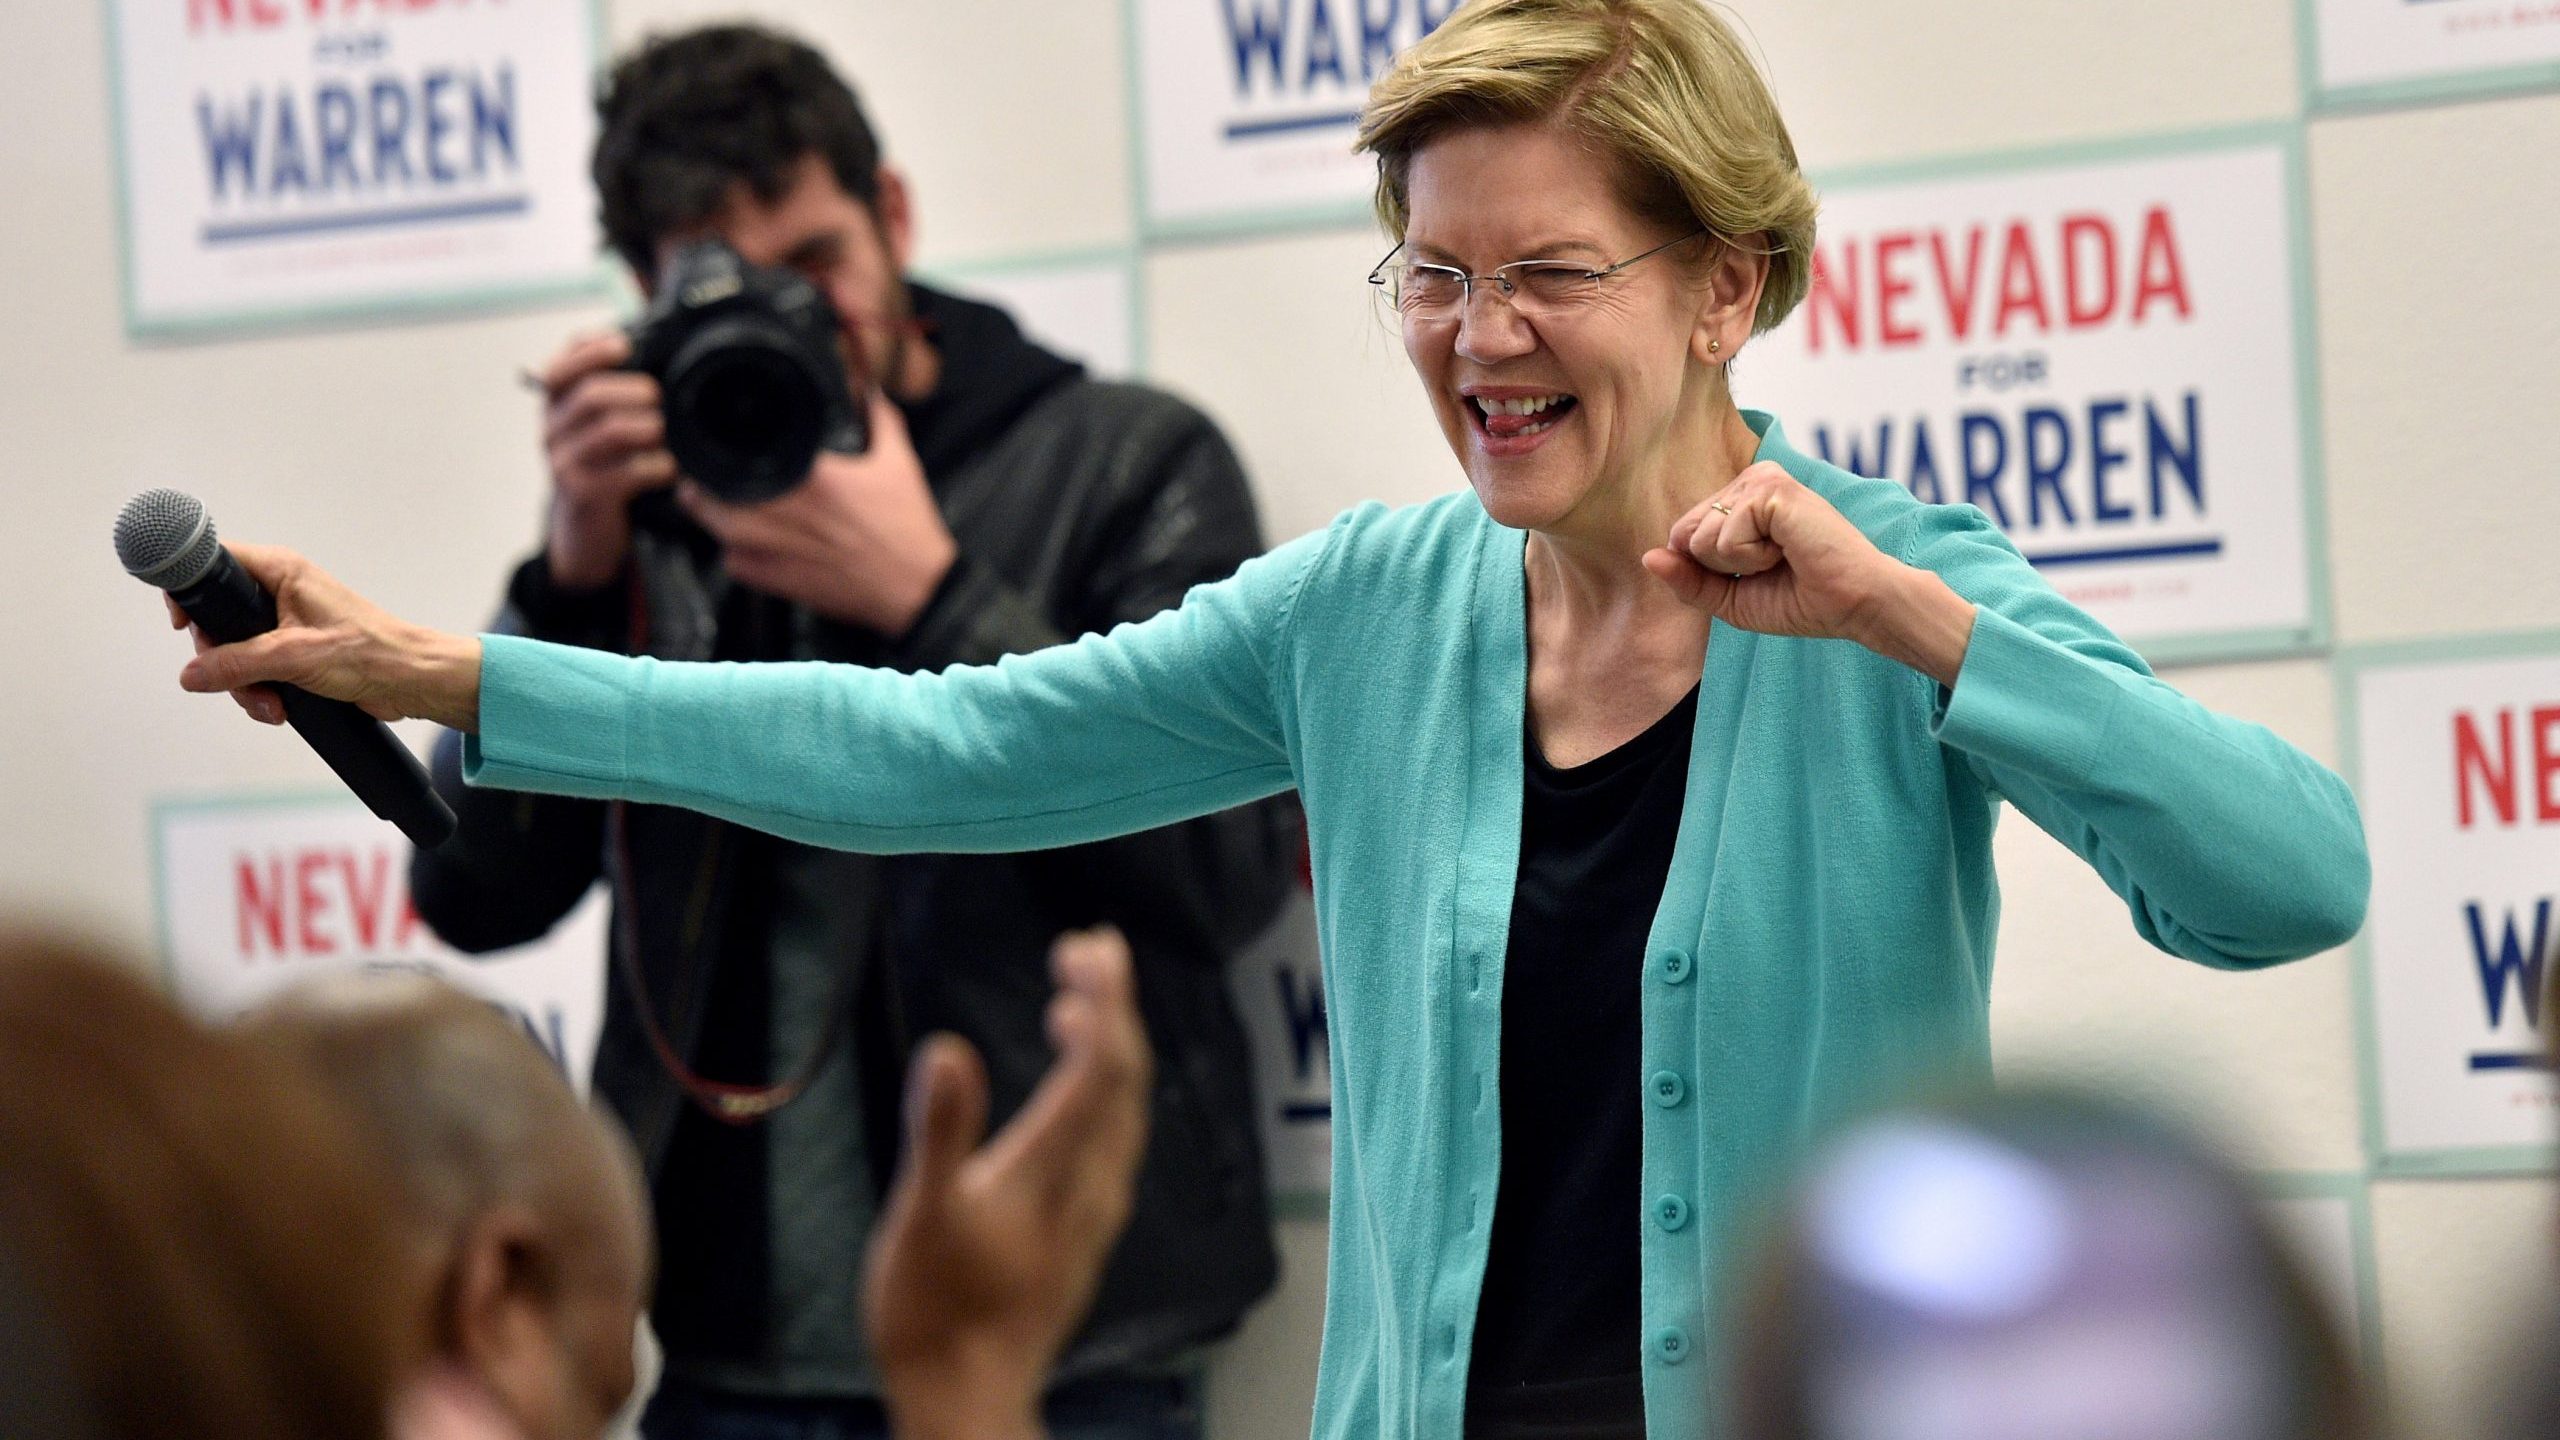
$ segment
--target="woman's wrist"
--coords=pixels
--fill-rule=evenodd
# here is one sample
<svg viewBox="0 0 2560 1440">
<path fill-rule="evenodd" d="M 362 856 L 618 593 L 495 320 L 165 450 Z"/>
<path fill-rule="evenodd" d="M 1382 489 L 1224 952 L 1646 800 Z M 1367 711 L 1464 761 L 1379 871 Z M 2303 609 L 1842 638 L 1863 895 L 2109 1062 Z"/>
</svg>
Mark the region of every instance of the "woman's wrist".
<svg viewBox="0 0 2560 1440">
<path fill-rule="evenodd" d="M 404 650 L 411 672 L 402 679 L 402 711 L 464 733 L 478 732 L 483 648 L 478 636 L 456 634 L 419 627 Z"/>
<path fill-rule="evenodd" d="M 1934 572 L 1898 563 L 1893 573 L 1850 637 L 1862 646 L 1919 671 L 1952 688 L 1968 651 L 1976 607 L 1961 597 Z"/>
</svg>

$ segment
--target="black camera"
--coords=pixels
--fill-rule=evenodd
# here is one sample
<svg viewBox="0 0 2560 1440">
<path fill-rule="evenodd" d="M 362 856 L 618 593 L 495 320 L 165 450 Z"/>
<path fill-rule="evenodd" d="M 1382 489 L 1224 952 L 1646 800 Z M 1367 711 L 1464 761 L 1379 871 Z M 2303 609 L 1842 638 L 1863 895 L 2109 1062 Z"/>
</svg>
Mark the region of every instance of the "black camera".
<svg viewBox="0 0 2560 1440">
<path fill-rule="evenodd" d="M 870 442 L 865 411 L 852 396 L 839 350 L 837 314 L 818 288 L 794 272 L 749 265 L 727 244 L 714 240 L 688 244 L 669 257 L 650 305 L 631 331 L 632 367 L 659 381 L 667 445 L 684 473 L 725 501 L 751 504 L 780 496 L 804 481 L 821 449 L 860 454 Z"/>
</svg>

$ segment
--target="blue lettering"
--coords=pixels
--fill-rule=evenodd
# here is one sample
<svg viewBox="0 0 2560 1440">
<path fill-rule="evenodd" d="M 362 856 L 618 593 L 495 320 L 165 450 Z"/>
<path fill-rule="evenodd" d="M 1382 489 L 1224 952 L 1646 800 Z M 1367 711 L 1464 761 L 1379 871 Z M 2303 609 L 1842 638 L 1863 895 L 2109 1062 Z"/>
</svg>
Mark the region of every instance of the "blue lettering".
<svg viewBox="0 0 2560 1440">
<path fill-rule="evenodd" d="M 1310 985 L 1300 994 L 1298 971 L 1283 967 L 1275 974 L 1283 1015 L 1289 1028 L 1295 1077 L 1302 1082 L 1330 1068 L 1316 1053 L 1327 1041 L 1327 1016 L 1321 982 Z"/>
<path fill-rule="evenodd" d="M 1266 10 L 1264 0 L 1245 0 L 1251 14 L 1249 30 L 1239 23 L 1236 0 L 1220 0 L 1235 60 L 1237 93 L 1240 97 L 1252 94 L 1254 59 L 1258 53 L 1268 66 L 1271 88 L 1276 91 L 1283 87 L 1283 43 L 1288 24 L 1289 0 L 1276 0 L 1276 8 Z"/>
<path fill-rule="evenodd" d="M 2197 513 L 2204 512 L 2200 458 L 2201 433 L 2198 392 L 2190 390 L 2183 397 L 2185 428 L 2183 443 L 2171 436 L 2163 425 L 2159 408 L 2146 400 L 2145 413 L 2150 459 L 2151 512 L 2155 518 L 2166 514 L 2163 480 L 2164 469 L 2176 469 Z"/>
<path fill-rule="evenodd" d="M 199 94 L 196 104 L 200 133 L 204 142 L 214 198 L 229 198 L 231 178 L 236 174 L 243 191 L 254 193 L 257 184 L 255 162 L 263 96 L 253 91 L 239 109 L 224 108 L 218 111 L 211 97 Z"/>
<path fill-rule="evenodd" d="M 1943 493 L 1928 426 L 1919 423 L 1914 429 L 1912 456 L 1906 484 L 1916 498 L 1927 504 L 1943 504 Z"/>
<path fill-rule="evenodd" d="M 1370 0 L 1356 0 L 1357 16 L 1361 35 L 1360 48 L 1362 77 L 1365 84 L 1392 64 L 1396 51 L 1392 33 L 1401 8 L 1401 0 L 1388 0 L 1383 14 L 1373 18 Z"/>
<path fill-rule="evenodd" d="M 545 1054 L 564 1077 L 575 1083 L 575 1077 L 570 1075 L 563 1011 L 557 1005 L 546 1008 L 540 1018 L 522 1011 L 513 1011 L 514 1016 L 527 1035 Z"/>
<path fill-rule="evenodd" d="M 489 170 L 488 156 L 492 148 L 502 154 L 510 171 L 518 167 L 514 122 L 516 103 L 512 64 L 502 64 L 496 69 L 493 86 L 476 84 L 471 88 L 474 175 L 485 175 Z"/>
<path fill-rule="evenodd" d="M 269 158 L 270 170 L 268 189 L 271 196 L 282 195 L 286 190 L 305 191 L 309 190 L 309 177 L 302 150 L 297 113 L 290 94 L 277 93 L 274 111 L 275 126 L 269 140 Z"/>
<path fill-rule="evenodd" d="M 1854 432 L 1844 440 L 1845 458 L 1835 457 L 1831 452 L 1828 429 L 1817 428 L 1816 437 L 1824 459 L 1853 474 L 1864 476 L 1882 476 L 1890 474 L 1893 467 L 1891 459 L 1893 422 L 1889 417 L 1879 419 L 1876 426 L 1875 447 L 1871 456 L 1861 448 Z"/>
<path fill-rule="evenodd" d="M 2494 956 L 2485 930 L 2480 903 L 2468 902 L 2464 907 L 2490 1027 L 2500 1026 L 2510 978 L 2515 980 L 2527 1024 L 2538 1028 L 2544 969 L 2548 953 L 2552 897 L 2542 897 L 2535 906 L 2530 945 L 2519 945 L 2515 914 L 2511 910 L 2502 917 L 2500 939 Z"/>
<path fill-rule="evenodd" d="M 354 153 L 358 121 L 358 108 L 355 96 L 342 85 L 324 82 L 314 93 L 314 107 L 321 155 L 320 189 L 331 193 L 339 187 L 341 175 L 347 191 L 363 188 Z"/>
<path fill-rule="evenodd" d="M 2108 487 L 2109 472 L 2125 465 L 2128 457 L 2124 451 L 2111 445 L 2107 435 L 2107 422 L 2123 418 L 2129 407 L 2121 398 L 2092 401 L 2089 408 L 2090 449 L 2094 521 L 2101 524 L 2121 523 L 2135 518 L 2133 507 L 2111 503 Z"/>
<path fill-rule="evenodd" d="M 1302 71 L 1301 86 L 1312 89 L 1319 74 L 1329 74 L 1336 85 L 1347 86 L 1349 82 L 1341 60 L 1339 41 L 1326 0 L 1311 0 L 1308 21 L 1309 28 L 1306 55 Z"/>
<path fill-rule="evenodd" d="M 438 184 L 451 184 L 459 175 L 445 162 L 444 142 L 456 126 L 440 102 L 453 85 L 454 77 L 449 70 L 438 69 L 429 72 L 423 79 L 419 109 L 425 121 L 423 152 L 429 177 Z"/>
<path fill-rule="evenodd" d="M 2033 406 L 2024 411 L 2024 443 L 2029 521 L 2030 528 L 2044 525 L 2044 496 L 2049 492 L 2064 524 L 2076 524 L 2076 517 L 2062 482 L 2072 454 L 2070 423 L 2060 411 L 2046 406 Z M 2049 435 L 2056 447 L 2048 454 L 2041 440 Z"/>
<path fill-rule="evenodd" d="M 1981 412 L 1966 412 L 1960 420 L 1960 450 L 1963 462 L 1965 502 L 1983 509 L 2004 532 L 2011 528 L 2011 521 L 1996 483 L 2005 467 L 2008 447 L 2007 433 L 1997 416 Z M 1977 436 L 1986 437 L 1993 443 L 1987 463 L 1976 445 Z"/>
<path fill-rule="evenodd" d="M 405 146 L 411 103 L 407 92 L 396 79 L 382 77 L 374 80 L 370 88 L 370 116 L 374 133 L 374 179 L 384 184 L 395 166 L 404 182 L 413 178 Z"/>
</svg>

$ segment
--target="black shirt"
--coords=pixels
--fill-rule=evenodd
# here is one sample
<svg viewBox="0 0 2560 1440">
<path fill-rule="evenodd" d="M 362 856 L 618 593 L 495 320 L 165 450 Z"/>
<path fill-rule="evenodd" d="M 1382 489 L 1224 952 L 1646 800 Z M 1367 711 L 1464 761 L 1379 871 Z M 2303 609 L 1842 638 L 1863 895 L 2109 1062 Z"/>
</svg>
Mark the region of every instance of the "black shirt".
<svg viewBox="0 0 2560 1440">
<path fill-rule="evenodd" d="M 1467 1433 L 1476 1440 L 1553 1440 L 1644 1436 L 1640 1362 L 1640 975 L 1677 837 L 1698 697 L 1694 690 L 1641 735 L 1598 759 L 1567 769 L 1554 768 L 1528 739 L 1520 858 L 1503 981 L 1500 1090 L 1501 1174 L 1470 1364 Z"/>
</svg>

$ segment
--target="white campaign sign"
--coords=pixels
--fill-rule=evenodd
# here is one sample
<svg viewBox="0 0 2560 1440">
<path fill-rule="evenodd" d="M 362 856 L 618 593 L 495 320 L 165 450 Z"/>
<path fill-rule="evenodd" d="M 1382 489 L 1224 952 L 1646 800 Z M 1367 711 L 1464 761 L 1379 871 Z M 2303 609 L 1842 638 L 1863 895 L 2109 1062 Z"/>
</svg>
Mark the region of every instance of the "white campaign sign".
<svg viewBox="0 0 2560 1440">
<path fill-rule="evenodd" d="M 1108 260 L 967 275 L 954 280 L 953 287 L 1006 309 L 1031 338 L 1085 365 L 1099 378 L 1126 378 L 1135 374 L 1130 266 L 1118 260 Z"/>
<path fill-rule="evenodd" d="M 2560 638 L 2546 656 L 2375 665 L 2357 670 L 2355 692 L 2360 797 L 2375 873 L 2367 943 L 2379 1146 L 2385 1161 L 2437 1153 L 2526 1148 L 2548 1154 L 2559 1095 L 2544 1064 L 2548 1017 L 2541 1013 L 2544 980 L 2560 942 Z"/>
<path fill-rule="evenodd" d="M 2319 84 L 2328 89 L 2434 81 L 2560 61 L 2560 0 L 2310 0 L 2316 5 L 2317 60 Z"/>
<path fill-rule="evenodd" d="M 1850 186 L 1825 194 L 1813 293 L 1783 326 L 1750 342 L 1734 366 L 1738 402 L 1774 412 L 1797 447 L 1855 472 L 1898 480 L 1926 500 L 1980 506 L 2064 594 L 2131 640 L 2296 648 L 2315 638 L 2307 559 L 2288 153 L 2275 144 L 2162 158 L 2058 165 L 1964 178 Z"/>
<path fill-rule="evenodd" d="M 607 901 L 601 886 L 540 942 L 481 958 L 466 957 L 439 942 L 412 910 L 407 882 L 410 846 L 397 832 L 349 798 L 169 806 L 157 812 L 161 911 L 172 985 L 183 1004 L 208 1019 L 223 1020 L 304 978 L 342 970 L 420 971 L 437 975 L 498 1004 L 516 1018 L 583 1093 L 601 1025 Z"/>
<path fill-rule="evenodd" d="M 505 4 L 460 0 L 317 4 L 291 0 L 111 0 L 129 266 L 129 325 L 144 330 L 591 286 L 601 273 L 586 166 L 594 128 L 588 89 L 595 66 L 592 0 Z"/>
<path fill-rule="evenodd" d="M 1352 151 L 1358 115 L 1372 80 L 1387 69 L 1397 53 L 1445 21 L 1459 0 L 1135 0 L 1147 221 L 1179 225 L 1292 210 L 1355 206 L 1372 192 L 1375 162 Z"/>
<path fill-rule="evenodd" d="M 1331 1128 L 1329 1054 L 1326 1009 L 1312 896 L 1302 889 L 1293 896 L 1274 923 L 1231 967 L 1234 996 L 1253 1054 L 1260 1127 L 1272 1192 L 1281 1197 L 1325 1197 L 1329 1191 Z"/>
</svg>

